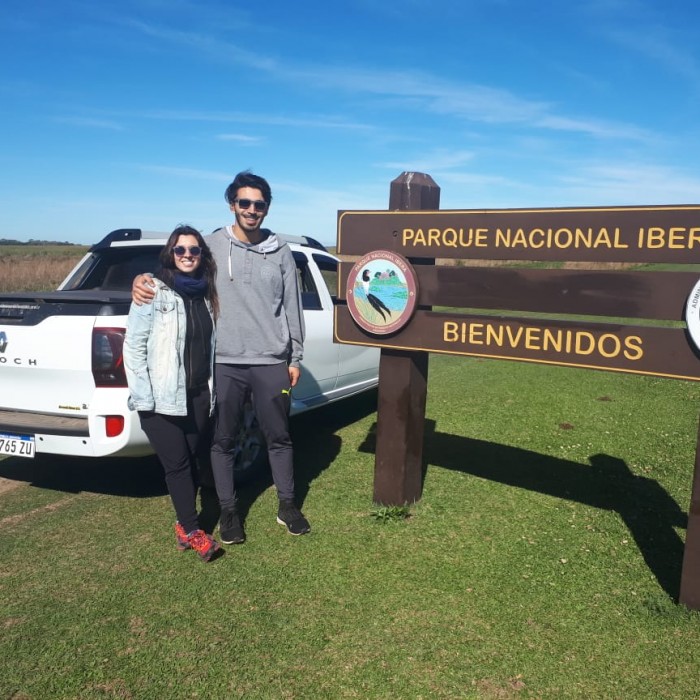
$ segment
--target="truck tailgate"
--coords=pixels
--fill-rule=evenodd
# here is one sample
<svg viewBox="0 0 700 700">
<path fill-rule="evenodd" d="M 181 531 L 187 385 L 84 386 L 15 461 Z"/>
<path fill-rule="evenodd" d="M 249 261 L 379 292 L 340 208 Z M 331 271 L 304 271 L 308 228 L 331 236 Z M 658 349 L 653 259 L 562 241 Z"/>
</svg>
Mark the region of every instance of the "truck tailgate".
<svg viewBox="0 0 700 700">
<path fill-rule="evenodd" d="M 59 316 L 47 316 L 36 325 L 5 325 L 0 323 L 0 407 L 7 409 L 26 410 L 73 416 L 85 414 L 89 406 L 95 387 L 91 369 L 92 329 L 95 324 L 95 316 Z"/>
</svg>

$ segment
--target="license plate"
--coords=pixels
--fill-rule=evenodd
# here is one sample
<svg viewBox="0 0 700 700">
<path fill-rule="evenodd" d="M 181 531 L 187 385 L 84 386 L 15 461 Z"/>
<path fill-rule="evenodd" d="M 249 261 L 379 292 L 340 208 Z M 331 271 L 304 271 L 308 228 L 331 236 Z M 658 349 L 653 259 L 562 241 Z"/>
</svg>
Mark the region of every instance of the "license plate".
<svg viewBox="0 0 700 700">
<path fill-rule="evenodd" d="M 0 456 L 11 456 L 29 458 L 34 458 L 35 454 L 35 441 L 34 436 L 29 436 L 5 434 L 0 434 Z"/>
</svg>

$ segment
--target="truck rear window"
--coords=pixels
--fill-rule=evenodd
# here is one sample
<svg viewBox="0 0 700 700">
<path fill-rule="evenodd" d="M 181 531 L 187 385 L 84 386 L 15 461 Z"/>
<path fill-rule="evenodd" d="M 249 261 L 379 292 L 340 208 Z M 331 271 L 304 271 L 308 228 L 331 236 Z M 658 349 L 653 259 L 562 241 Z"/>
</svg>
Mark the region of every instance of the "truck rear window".
<svg viewBox="0 0 700 700">
<path fill-rule="evenodd" d="M 95 251 L 74 273 L 62 288 L 68 290 L 90 290 L 127 291 L 131 290 L 133 280 L 135 276 L 141 273 L 153 273 L 159 267 L 158 258 L 162 246 L 143 246 L 145 247 L 112 248 Z"/>
</svg>

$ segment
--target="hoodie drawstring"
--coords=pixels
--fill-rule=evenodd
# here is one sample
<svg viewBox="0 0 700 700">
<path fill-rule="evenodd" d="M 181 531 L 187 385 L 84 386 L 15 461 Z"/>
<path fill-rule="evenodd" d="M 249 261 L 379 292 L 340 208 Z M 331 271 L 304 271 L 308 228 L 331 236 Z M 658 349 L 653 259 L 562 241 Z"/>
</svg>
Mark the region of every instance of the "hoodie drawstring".
<svg viewBox="0 0 700 700">
<path fill-rule="evenodd" d="M 233 280 L 232 271 L 232 250 L 233 242 L 231 238 L 229 236 L 229 245 L 228 260 L 228 264 L 229 280 L 231 281 Z"/>
</svg>

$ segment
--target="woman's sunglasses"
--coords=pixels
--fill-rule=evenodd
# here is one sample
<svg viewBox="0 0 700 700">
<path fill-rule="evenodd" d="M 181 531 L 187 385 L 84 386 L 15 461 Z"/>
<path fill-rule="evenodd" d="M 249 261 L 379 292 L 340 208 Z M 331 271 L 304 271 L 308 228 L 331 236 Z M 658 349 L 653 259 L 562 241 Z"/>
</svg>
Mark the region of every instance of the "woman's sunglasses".
<svg viewBox="0 0 700 700">
<path fill-rule="evenodd" d="M 183 246 L 176 246 L 172 248 L 174 254 L 180 257 L 184 256 L 188 251 L 191 256 L 195 257 L 199 257 L 202 251 L 201 247 L 197 246 L 191 246 L 187 247 Z"/>
</svg>

